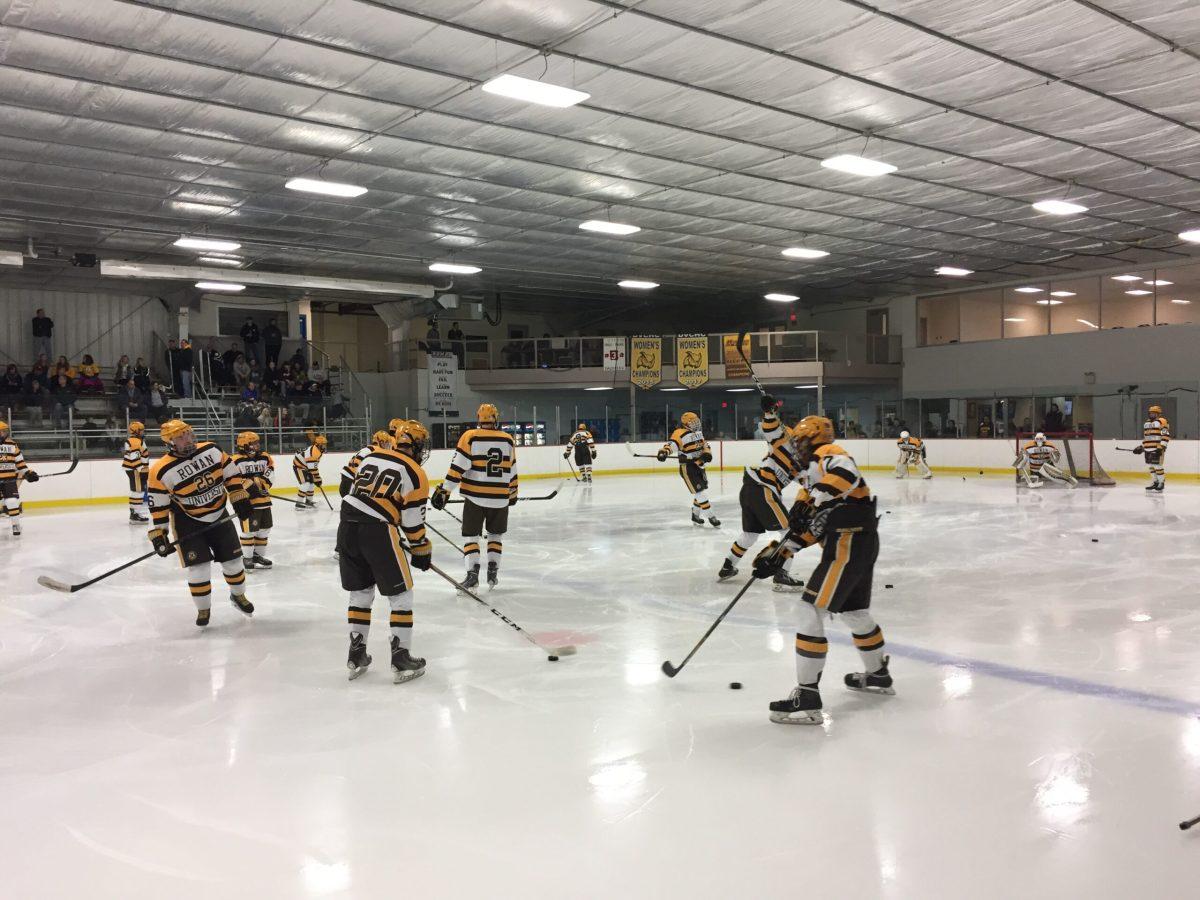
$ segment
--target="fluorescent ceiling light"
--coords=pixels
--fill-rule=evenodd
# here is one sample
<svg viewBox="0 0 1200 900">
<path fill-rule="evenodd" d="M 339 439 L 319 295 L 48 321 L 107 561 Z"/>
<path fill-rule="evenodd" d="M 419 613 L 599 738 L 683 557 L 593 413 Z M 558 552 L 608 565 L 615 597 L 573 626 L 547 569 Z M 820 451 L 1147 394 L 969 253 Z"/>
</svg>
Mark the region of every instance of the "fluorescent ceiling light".
<svg viewBox="0 0 1200 900">
<path fill-rule="evenodd" d="M 595 387 L 589 387 L 583 389 L 586 391 L 609 391 L 614 389 L 610 386 L 597 386 Z"/>
<path fill-rule="evenodd" d="M 876 177 L 897 171 L 897 167 L 887 163 L 851 154 L 842 154 L 821 161 L 821 166 L 850 174 L 866 177 Z"/>
<path fill-rule="evenodd" d="M 1174 304 L 1184 305 L 1192 303 L 1192 301 L 1185 299 L 1172 299 L 1170 302 Z"/>
<path fill-rule="evenodd" d="M 226 257 L 222 257 L 200 256 L 197 261 L 212 264 L 230 266 L 239 266 L 243 264 L 244 260 L 240 258 Z"/>
<path fill-rule="evenodd" d="M 1051 291 L 1049 296 L 1056 297 L 1065 297 L 1076 296 L 1077 293 L 1063 290 L 1058 290 L 1056 291 Z"/>
<path fill-rule="evenodd" d="M 816 389 L 820 386 L 812 383 L 807 385 L 799 385 L 793 386 L 797 389 Z"/>
<path fill-rule="evenodd" d="M 1060 300 L 1050 299 L 1040 299 L 1035 302 L 1039 305 L 1053 306 L 1056 305 L 1063 305 L 1064 301 Z"/>
<path fill-rule="evenodd" d="M 171 201 L 172 208 L 182 212 L 187 212 L 213 214 L 237 214 L 237 210 L 231 207 L 188 201 Z"/>
<path fill-rule="evenodd" d="M 1194 229 L 1179 233 L 1178 237 L 1184 241 L 1200 243 L 1200 229 Z"/>
<path fill-rule="evenodd" d="M 799 297 L 794 295 L 779 293 L 767 293 L 763 297 L 770 301 L 788 303 L 798 301 Z"/>
<path fill-rule="evenodd" d="M 240 269 L 236 275 L 237 282 L 265 286 L 298 288 L 305 290 L 313 290 L 413 296 L 428 298 L 435 296 L 437 289 L 431 284 L 376 281 L 353 278 L 342 278 Z M 107 277 L 138 279 L 196 281 L 225 277 L 224 273 L 217 273 L 210 267 L 198 265 L 165 265 L 122 260 L 100 259 L 100 275 Z"/>
<path fill-rule="evenodd" d="M 21 267 L 23 264 L 23 254 L 18 251 L 0 251 L 0 265 Z"/>
<path fill-rule="evenodd" d="M 199 281 L 195 283 L 195 287 L 202 290 L 232 292 L 239 292 L 245 290 L 246 285 L 226 282 L 204 281 Z"/>
<path fill-rule="evenodd" d="M 750 387 L 745 388 L 735 388 L 727 389 L 727 392 L 749 392 L 757 389 Z"/>
<path fill-rule="evenodd" d="M 352 198 L 361 196 L 367 192 L 366 187 L 317 179 L 299 178 L 292 178 L 285 183 L 286 188 L 292 190 L 339 197 Z"/>
<path fill-rule="evenodd" d="M 231 252 L 240 249 L 241 244 L 236 242 L 212 239 L 182 236 L 174 242 L 174 246 L 186 249 L 190 249 L 223 252 Z"/>
<path fill-rule="evenodd" d="M 471 265 L 438 262 L 428 266 L 429 270 L 434 272 L 469 275 L 478 273 L 482 271 L 480 267 Z"/>
<path fill-rule="evenodd" d="M 1076 321 L 1080 323 L 1088 326 L 1097 330 L 1099 326 L 1085 319 L 1077 318 Z"/>
<path fill-rule="evenodd" d="M 1173 285 L 1173 282 L 1165 280 L 1145 280 L 1144 283 L 1149 285 L 1160 286 L 1168 286 Z"/>
<path fill-rule="evenodd" d="M 547 106 L 563 108 L 575 105 L 589 98 L 591 94 L 556 85 L 508 74 L 503 74 L 483 84 L 481 89 L 486 92 L 515 99 Z"/>
<path fill-rule="evenodd" d="M 618 286 L 625 288 L 644 290 L 654 289 L 660 285 L 656 282 L 630 279 L 626 279 L 618 282 Z"/>
<path fill-rule="evenodd" d="M 1028 286 L 1024 286 L 1022 287 L 1018 287 L 1014 289 L 1016 292 L 1025 293 L 1040 293 L 1044 291 L 1044 289 L 1036 287 Z"/>
<path fill-rule="evenodd" d="M 1143 281 L 1142 277 L 1138 275 L 1128 274 L 1124 274 L 1122 275 L 1112 276 L 1112 280 L 1124 281 L 1128 282 L 1133 281 Z"/>
<path fill-rule="evenodd" d="M 1034 209 L 1040 212 L 1055 215 L 1067 215 L 1083 213 L 1088 211 L 1087 207 L 1079 204 L 1057 199 L 1049 199 L 1036 202 L 1032 204 Z"/>
<path fill-rule="evenodd" d="M 616 235 L 627 235 L 635 233 L 641 230 L 639 226 L 602 220 L 588 220 L 579 224 L 579 229 L 583 230 Z"/>
<path fill-rule="evenodd" d="M 790 247 L 781 251 L 781 254 L 786 257 L 804 259 L 818 259 L 829 255 L 829 252 L 816 249 L 801 247 Z"/>
<path fill-rule="evenodd" d="M 949 266 L 942 266 L 935 269 L 935 274 L 947 276 L 953 276 L 957 277 L 966 276 L 972 274 L 974 270 Z"/>
<path fill-rule="evenodd" d="M 1141 296 L 1151 295 L 1153 291 L 1141 289 L 1136 289 L 1132 290 L 1129 290 L 1125 292 L 1128 295 Z"/>
<path fill-rule="evenodd" d="M 1017 323 L 1026 321 L 1026 318 L 1016 317 L 1007 317 L 1002 321 L 1006 322 Z"/>
<path fill-rule="evenodd" d="M 663 392 L 680 392 L 688 389 L 684 387 L 668 387 L 666 388 L 661 388 L 660 391 Z"/>
</svg>

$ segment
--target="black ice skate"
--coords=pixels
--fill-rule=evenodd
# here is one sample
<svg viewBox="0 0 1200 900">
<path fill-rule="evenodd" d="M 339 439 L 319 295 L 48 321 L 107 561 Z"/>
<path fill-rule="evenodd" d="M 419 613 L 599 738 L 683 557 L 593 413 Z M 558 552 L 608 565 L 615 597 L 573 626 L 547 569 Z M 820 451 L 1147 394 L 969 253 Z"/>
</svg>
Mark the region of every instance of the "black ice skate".
<svg viewBox="0 0 1200 900">
<path fill-rule="evenodd" d="M 270 568 L 273 566 L 273 562 L 269 559 L 261 555 L 256 552 L 253 556 L 252 559 L 255 565 L 260 568 Z"/>
<path fill-rule="evenodd" d="M 397 684 L 409 681 L 424 675 L 426 659 L 413 657 L 408 650 L 399 645 L 399 639 L 393 636 L 391 640 L 391 659 L 393 675 L 393 682 Z"/>
<path fill-rule="evenodd" d="M 721 568 L 718 573 L 717 578 L 719 582 L 728 580 L 734 577 L 738 574 L 738 569 L 731 564 L 727 558 L 723 563 Z"/>
<path fill-rule="evenodd" d="M 486 580 L 489 587 L 492 588 L 496 587 L 498 583 L 498 564 L 494 562 L 489 562 L 487 570 Z"/>
<path fill-rule="evenodd" d="M 845 675 L 844 680 L 846 687 L 852 690 L 889 695 L 894 695 L 893 682 L 888 670 L 889 656 L 884 656 L 882 666 L 873 673 L 850 673 Z"/>
<path fill-rule="evenodd" d="M 254 605 L 243 595 L 239 595 L 230 593 L 230 602 L 241 612 L 249 618 L 254 612 Z"/>
<path fill-rule="evenodd" d="M 210 609 L 197 610 L 197 616 L 195 622 L 196 625 L 200 627 L 205 627 L 209 624 L 211 612 Z"/>
<path fill-rule="evenodd" d="M 147 517 L 140 515 L 135 510 L 130 510 L 129 521 L 132 524 L 144 523 L 148 521 Z"/>
<path fill-rule="evenodd" d="M 15 536 L 20 536 L 22 532 L 21 526 L 19 522 L 14 522 L 12 525 L 12 534 Z"/>
<path fill-rule="evenodd" d="M 473 590 L 479 586 L 479 567 L 476 566 L 467 572 L 465 577 L 458 587 L 462 589 Z"/>
<path fill-rule="evenodd" d="M 786 571 L 782 570 L 773 577 L 773 590 L 777 592 L 796 592 L 802 590 L 804 586 L 804 582 L 799 580 L 793 579 Z"/>
<path fill-rule="evenodd" d="M 714 527 L 719 528 L 721 524 L 720 520 L 716 516 L 710 515 L 708 519 L 709 524 Z"/>
<path fill-rule="evenodd" d="M 698 513 L 694 508 L 691 513 L 691 520 L 693 524 L 697 525 L 702 527 L 704 524 L 704 520 Z"/>
<path fill-rule="evenodd" d="M 798 685 L 787 699 L 770 703 L 770 720 L 775 723 L 784 724 L 819 725 L 823 723 L 822 702 L 816 683 L 809 685 Z"/>
<path fill-rule="evenodd" d="M 359 633 L 352 633 L 350 637 L 350 644 L 347 662 L 347 667 L 349 671 L 349 680 L 353 680 L 365 673 L 372 661 L 372 657 L 367 653 L 365 640 L 363 635 Z"/>
<path fill-rule="evenodd" d="M 255 567 L 255 562 L 252 556 L 250 557 L 243 557 L 243 566 L 246 571 L 252 571 Z"/>
</svg>

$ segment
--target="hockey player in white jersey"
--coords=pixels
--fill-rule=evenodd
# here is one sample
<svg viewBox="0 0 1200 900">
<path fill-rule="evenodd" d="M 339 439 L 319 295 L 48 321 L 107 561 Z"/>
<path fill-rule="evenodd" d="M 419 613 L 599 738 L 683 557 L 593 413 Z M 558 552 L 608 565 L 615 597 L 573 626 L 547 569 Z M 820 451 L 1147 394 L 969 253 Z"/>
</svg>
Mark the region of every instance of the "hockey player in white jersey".
<svg viewBox="0 0 1200 900">
<path fill-rule="evenodd" d="M 580 477 L 583 483 L 592 484 L 592 464 L 597 455 L 594 437 L 585 423 L 580 423 L 577 429 L 571 436 L 564 451 L 563 458 L 569 460 L 573 453 L 574 459 L 574 464 L 578 469 Z"/>
<path fill-rule="evenodd" d="M 1020 479 L 1030 488 L 1041 488 L 1043 478 L 1066 484 L 1072 487 L 1077 487 L 1077 480 L 1058 466 L 1062 454 L 1054 443 L 1046 439 L 1045 434 L 1040 432 L 1035 435 L 1033 440 L 1026 442 L 1021 448 L 1013 464 Z"/>
</svg>

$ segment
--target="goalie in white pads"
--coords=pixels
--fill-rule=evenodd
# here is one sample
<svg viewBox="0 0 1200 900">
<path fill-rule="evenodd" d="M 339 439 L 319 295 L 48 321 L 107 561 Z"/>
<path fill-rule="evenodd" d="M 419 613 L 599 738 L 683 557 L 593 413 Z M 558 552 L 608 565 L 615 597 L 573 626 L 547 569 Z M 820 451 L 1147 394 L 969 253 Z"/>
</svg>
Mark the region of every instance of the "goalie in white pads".
<svg viewBox="0 0 1200 900">
<path fill-rule="evenodd" d="M 1021 448 L 1013 464 L 1020 479 L 1030 488 L 1038 488 L 1042 486 L 1042 478 L 1060 482 L 1073 487 L 1077 486 L 1077 480 L 1068 473 L 1059 468 L 1058 464 L 1061 458 L 1061 453 L 1054 443 L 1046 439 L 1044 433 L 1039 432 Z"/>
<path fill-rule="evenodd" d="M 899 453 L 895 474 L 897 478 L 907 478 L 909 466 L 916 466 L 925 480 L 934 477 L 926 461 L 926 447 L 921 439 L 910 435 L 909 431 L 902 431 L 897 442 Z"/>
</svg>

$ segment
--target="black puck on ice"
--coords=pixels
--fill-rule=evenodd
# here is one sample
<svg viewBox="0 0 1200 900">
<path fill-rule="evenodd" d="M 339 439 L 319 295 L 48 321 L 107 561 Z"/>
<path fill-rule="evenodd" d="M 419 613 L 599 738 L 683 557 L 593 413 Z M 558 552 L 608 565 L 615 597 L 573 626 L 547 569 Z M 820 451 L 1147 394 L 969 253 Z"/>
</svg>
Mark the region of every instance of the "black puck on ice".
<svg viewBox="0 0 1200 900">
<path fill-rule="evenodd" d="M 548 661 L 553 662 L 559 661 L 559 657 L 555 655 L 549 655 L 548 657 Z"/>
<path fill-rule="evenodd" d="M 729 683 L 729 688 L 733 690 L 740 690 L 743 686 L 741 682 L 735 682 L 737 681 Z"/>
<path fill-rule="evenodd" d="M 1100 542 L 1099 541 L 1098 539 L 1092 537 L 1091 542 L 1096 543 Z"/>
<path fill-rule="evenodd" d="M 885 584 L 885 588 L 890 589 L 894 588 L 893 584 Z"/>
</svg>

